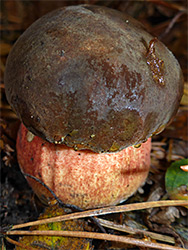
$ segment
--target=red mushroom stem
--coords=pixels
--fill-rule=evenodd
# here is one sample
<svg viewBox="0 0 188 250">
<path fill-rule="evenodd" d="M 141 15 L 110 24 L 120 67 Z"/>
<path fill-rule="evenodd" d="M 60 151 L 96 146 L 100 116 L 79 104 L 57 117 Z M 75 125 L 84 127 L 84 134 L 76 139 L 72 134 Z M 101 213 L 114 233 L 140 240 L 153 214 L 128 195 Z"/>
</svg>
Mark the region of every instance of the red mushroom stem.
<svg viewBox="0 0 188 250">
<path fill-rule="evenodd" d="M 72 204 L 82 208 L 88 208 L 101 207 L 110 205 L 114 205 L 126 199 L 134 193 L 144 183 L 149 171 L 150 163 L 150 159 L 151 139 L 144 143 L 139 148 L 129 147 L 117 153 L 106 153 L 100 154 L 87 150 L 77 151 L 64 145 L 57 145 L 48 142 L 36 136 L 31 137 L 29 132 L 22 123 L 17 138 L 17 153 L 18 161 L 22 171 L 40 179 L 42 181 L 65 203 Z M 28 178 L 29 183 L 39 198 L 44 199 L 44 197 L 48 200 L 52 198 L 50 193 L 39 183 L 32 179 Z"/>
</svg>

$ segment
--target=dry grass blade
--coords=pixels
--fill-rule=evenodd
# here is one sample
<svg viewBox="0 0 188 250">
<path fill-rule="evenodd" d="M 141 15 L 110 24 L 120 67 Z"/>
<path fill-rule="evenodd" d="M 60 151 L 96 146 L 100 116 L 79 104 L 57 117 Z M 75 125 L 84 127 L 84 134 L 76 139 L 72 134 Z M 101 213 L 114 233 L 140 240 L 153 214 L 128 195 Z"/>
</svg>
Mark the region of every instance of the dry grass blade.
<svg viewBox="0 0 188 250">
<path fill-rule="evenodd" d="M 173 206 L 188 206 L 188 201 L 176 200 L 167 200 L 165 201 L 155 201 L 139 203 L 129 204 L 124 205 L 107 207 L 103 208 L 85 211 L 81 212 L 77 212 L 60 216 L 35 221 L 17 225 L 14 225 L 11 229 L 13 230 L 25 227 L 37 225 L 62 221 L 67 220 L 76 219 L 94 216 L 116 213 L 125 212 L 138 210 L 152 208 L 156 207 Z"/>
<path fill-rule="evenodd" d="M 98 219 L 98 220 L 102 226 L 116 230 L 123 232 L 125 232 L 131 234 L 142 234 L 151 237 L 153 239 L 158 240 L 169 243 L 174 244 L 175 242 L 174 238 L 172 237 L 160 234 L 147 231 L 133 228 L 125 225 L 122 225 L 115 223 L 114 222 L 102 219 Z"/>
<path fill-rule="evenodd" d="M 170 246 L 165 244 L 155 243 L 148 241 L 132 238 L 131 238 L 124 236 L 120 236 L 108 234 L 100 233 L 85 232 L 75 231 L 54 231 L 50 230 L 46 231 L 41 231 L 35 230 L 37 231 L 9 231 L 8 230 L 7 235 L 35 235 L 58 236 L 58 237 L 62 236 L 67 237 L 73 237 L 90 238 L 94 239 L 112 241 L 129 244 L 141 247 L 147 247 L 155 249 L 164 250 L 182 250 L 183 248 L 176 247 L 174 246 Z"/>
</svg>

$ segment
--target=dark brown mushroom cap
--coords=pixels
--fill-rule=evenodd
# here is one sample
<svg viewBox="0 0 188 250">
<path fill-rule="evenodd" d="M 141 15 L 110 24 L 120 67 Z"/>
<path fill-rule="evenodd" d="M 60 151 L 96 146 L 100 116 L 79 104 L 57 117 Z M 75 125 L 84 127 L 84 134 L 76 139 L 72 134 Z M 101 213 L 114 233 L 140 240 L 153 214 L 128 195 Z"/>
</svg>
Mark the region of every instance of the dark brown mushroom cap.
<svg viewBox="0 0 188 250">
<path fill-rule="evenodd" d="M 96 152 L 109 152 L 118 151 L 131 145 L 140 144 L 154 134 L 163 130 L 177 111 L 182 94 L 183 84 L 182 72 L 177 61 L 171 52 L 159 41 L 151 36 L 140 23 L 123 13 L 103 7 L 88 5 L 77 5 L 56 10 L 44 16 L 31 25 L 18 39 L 9 55 L 6 67 L 5 78 L 5 88 L 8 101 L 27 128 L 36 135 L 40 136 L 53 143 L 64 143 L 69 146 L 81 149 L 90 149 Z"/>
</svg>

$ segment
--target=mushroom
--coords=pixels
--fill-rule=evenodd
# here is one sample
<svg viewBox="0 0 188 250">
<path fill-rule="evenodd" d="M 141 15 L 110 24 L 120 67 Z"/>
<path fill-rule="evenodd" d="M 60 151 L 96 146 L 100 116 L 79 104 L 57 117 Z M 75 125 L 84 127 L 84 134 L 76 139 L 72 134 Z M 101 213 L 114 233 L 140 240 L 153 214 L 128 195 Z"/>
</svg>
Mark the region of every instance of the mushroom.
<svg viewBox="0 0 188 250">
<path fill-rule="evenodd" d="M 8 101 L 22 122 L 17 141 L 18 161 L 23 172 L 28 172 L 39 178 L 51 188 L 63 201 L 85 208 L 116 204 L 133 194 L 144 181 L 149 171 L 150 137 L 162 131 L 169 123 L 177 112 L 183 90 L 183 78 L 179 64 L 171 52 L 159 40 L 148 33 L 141 23 L 129 16 L 118 11 L 104 7 L 91 5 L 78 5 L 58 9 L 42 17 L 32 24 L 19 38 L 13 47 L 7 59 L 5 75 L 5 89 Z M 36 181 L 28 179 L 35 192 L 41 197 L 43 193 Z M 132 146 L 142 144 L 140 148 Z"/>
</svg>

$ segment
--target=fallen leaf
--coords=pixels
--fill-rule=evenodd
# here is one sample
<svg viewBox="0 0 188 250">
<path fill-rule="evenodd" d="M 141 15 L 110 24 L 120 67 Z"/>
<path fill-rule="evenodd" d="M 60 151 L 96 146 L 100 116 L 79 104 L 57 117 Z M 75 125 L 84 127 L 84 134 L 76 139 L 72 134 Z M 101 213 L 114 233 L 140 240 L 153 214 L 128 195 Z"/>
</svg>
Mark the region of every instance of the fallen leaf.
<svg viewBox="0 0 188 250">
<path fill-rule="evenodd" d="M 180 216 L 178 208 L 174 207 L 166 207 L 168 208 L 164 208 L 160 211 L 152 216 L 151 217 L 150 219 L 151 221 L 159 224 L 168 225 L 175 221 L 177 217 L 178 219 Z"/>
<path fill-rule="evenodd" d="M 75 250 L 79 249 L 88 250 L 92 250 L 91 240 L 82 238 L 63 237 L 51 236 L 40 236 L 34 235 L 36 236 L 25 236 L 21 238 L 19 242 L 28 247 L 32 247 L 36 249 L 47 249 L 54 250 L 52 249 L 61 250 Z M 90 228 L 84 220 L 71 220 L 69 221 L 57 222 L 45 224 L 37 225 L 39 226 L 34 226 L 30 228 L 31 231 L 35 230 L 46 231 L 44 230 L 60 231 L 64 230 L 71 231 L 81 231 L 90 230 Z M 58 206 L 54 206 L 52 207 L 48 207 L 45 211 L 39 218 L 39 220 L 56 216 L 64 214 L 71 212 L 67 209 L 59 208 Z M 16 247 L 16 250 L 24 250 L 24 249 L 20 247 Z"/>
</svg>

